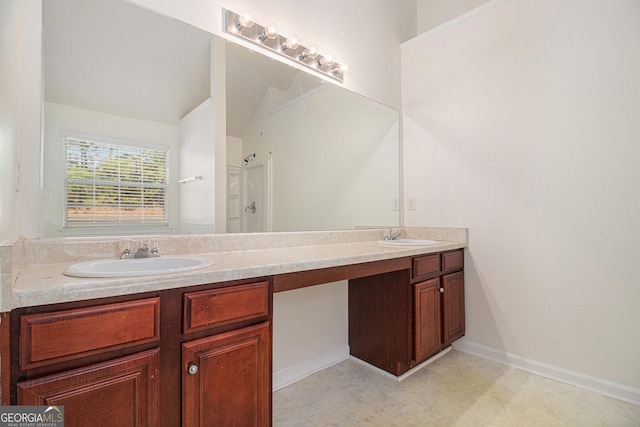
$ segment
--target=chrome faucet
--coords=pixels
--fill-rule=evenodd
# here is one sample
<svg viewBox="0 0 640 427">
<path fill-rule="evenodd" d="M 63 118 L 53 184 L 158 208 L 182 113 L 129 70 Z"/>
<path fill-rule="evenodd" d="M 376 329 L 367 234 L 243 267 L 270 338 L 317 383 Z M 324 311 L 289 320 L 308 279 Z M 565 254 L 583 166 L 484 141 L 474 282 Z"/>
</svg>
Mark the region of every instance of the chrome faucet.
<svg viewBox="0 0 640 427">
<path fill-rule="evenodd" d="M 388 235 L 384 236 L 384 240 L 397 240 L 397 238 L 401 236 L 401 232 L 400 230 L 393 232 L 393 228 L 389 228 L 389 232 Z"/>
<path fill-rule="evenodd" d="M 134 256 L 134 258 L 148 258 L 149 256 L 149 249 L 148 242 L 146 241 L 143 241 L 139 242 L 138 248 Z"/>
<path fill-rule="evenodd" d="M 122 258 L 142 258 L 159 257 L 159 247 L 157 239 L 152 239 L 149 241 L 143 241 L 139 242 L 137 250 L 135 254 L 131 254 L 130 251 L 125 255 L 126 248 L 121 257 Z"/>
</svg>

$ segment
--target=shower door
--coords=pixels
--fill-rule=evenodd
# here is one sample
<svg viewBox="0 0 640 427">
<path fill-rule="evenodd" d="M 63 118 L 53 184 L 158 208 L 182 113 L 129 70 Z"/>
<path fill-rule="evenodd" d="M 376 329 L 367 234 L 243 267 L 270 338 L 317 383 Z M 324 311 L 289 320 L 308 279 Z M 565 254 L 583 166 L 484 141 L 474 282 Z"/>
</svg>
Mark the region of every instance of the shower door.
<svg viewBox="0 0 640 427">
<path fill-rule="evenodd" d="M 244 208 L 242 214 L 242 232 L 256 232 L 271 231 L 270 220 L 270 164 L 267 162 L 248 167 L 242 168 L 242 196 Z"/>
</svg>

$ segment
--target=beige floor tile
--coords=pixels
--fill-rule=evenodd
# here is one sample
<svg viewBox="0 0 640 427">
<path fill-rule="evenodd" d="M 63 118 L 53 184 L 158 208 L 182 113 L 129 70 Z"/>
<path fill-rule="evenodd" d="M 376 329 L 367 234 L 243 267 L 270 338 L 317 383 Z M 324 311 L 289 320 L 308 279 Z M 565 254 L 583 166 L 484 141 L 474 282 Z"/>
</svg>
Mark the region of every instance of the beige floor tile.
<svg viewBox="0 0 640 427">
<path fill-rule="evenodd" d="M 459 426 L 592 426 L 640 427 L 640 406 L 625 403 L 588 391 L 541 377 L 454 350 L 399 383 L 351 360 L 344 361 L 274 393 L 274 426 Z"/>
</svg>

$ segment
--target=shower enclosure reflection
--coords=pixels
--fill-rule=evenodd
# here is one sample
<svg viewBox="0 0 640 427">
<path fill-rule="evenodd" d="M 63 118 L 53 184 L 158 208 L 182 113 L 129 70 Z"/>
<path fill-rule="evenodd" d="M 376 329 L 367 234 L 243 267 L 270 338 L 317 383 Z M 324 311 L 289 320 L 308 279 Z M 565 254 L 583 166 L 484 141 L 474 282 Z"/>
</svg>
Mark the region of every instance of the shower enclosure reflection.
<svg viewBox="0 0 640 427">
<path fill-rule="evenodd" d="M 267 162 L 244 167 L 227 166 L 227 232 L 232 233 L 245 232 L 257 232 L 272 231 L 271 219 L 272 215 L 271 208 L 272 201 L 271 196 L 271 161 L 267 159 Z"/>
</svg>

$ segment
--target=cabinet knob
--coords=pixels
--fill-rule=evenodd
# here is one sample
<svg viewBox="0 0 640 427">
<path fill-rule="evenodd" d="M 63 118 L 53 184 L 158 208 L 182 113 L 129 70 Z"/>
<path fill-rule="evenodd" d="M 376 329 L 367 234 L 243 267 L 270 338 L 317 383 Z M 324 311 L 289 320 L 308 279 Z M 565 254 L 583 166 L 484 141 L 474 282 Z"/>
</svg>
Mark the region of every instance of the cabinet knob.
<svg viewBox="0 0 640 427">
<path fill-rule="evenodd" d="M 444 288 L 441 287 L 440 289 L 440 293 L 444 293 L 445 289 L 444 291 Z"/>
<path fill-rule="evenodd" d="M 191 375 L 195 375 L 198 371 L 199 369 L 197 365 L 195 364 L 190 364 L 187 369 L 188 373 Z"/>
</svg>

